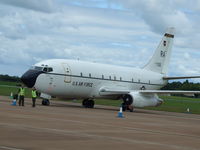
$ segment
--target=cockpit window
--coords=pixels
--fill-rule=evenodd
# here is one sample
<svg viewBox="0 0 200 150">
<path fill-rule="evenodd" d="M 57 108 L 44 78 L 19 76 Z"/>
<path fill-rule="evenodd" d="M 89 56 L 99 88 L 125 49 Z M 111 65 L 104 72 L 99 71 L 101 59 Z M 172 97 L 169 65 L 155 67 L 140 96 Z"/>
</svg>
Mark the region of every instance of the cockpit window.
<svg viewBox="0 0 200 150">
<path fill-rule="evenodd" d="M 43 69 L 44 72 L 48 72 L 48 68 L 46 67 L 44 68 Z"/>
<path fill-rule="evenodd" d="M 49 67 L 44 67 L 43 70 L 45 72 L 52 72 L 53 70 L 53 68 Z"/>
<path fill-rule="evenodd" d="M 38 70 L 38 71 L 42 71 L 43 69 L 43 67 L 36 66 L 32 66 L 34 67 L 31 67 L 31 69 Z"/>
<path fill-rule="evenodd" d="M 51 67 L 44 67 L 36 66 L 32 66 L 31 69 L 32 69 L 45 72 L 52 72 L 53 70 L 53 68 Z"/>
<path fill-rule="evenodd" d="M 54 69 L 50 67 L 49 70 L 49 72 L 52 72 L 53 70 Z"/>
</svg>

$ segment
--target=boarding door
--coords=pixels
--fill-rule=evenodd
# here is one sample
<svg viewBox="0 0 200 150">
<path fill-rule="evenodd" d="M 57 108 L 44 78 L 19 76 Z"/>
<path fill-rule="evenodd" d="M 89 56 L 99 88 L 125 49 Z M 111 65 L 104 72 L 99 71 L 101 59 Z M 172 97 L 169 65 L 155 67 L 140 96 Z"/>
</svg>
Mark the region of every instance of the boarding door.
<svg viewBox="0 0 200 150">
<path fill-rule="evenodd" d="M 66 63 L 62 63 L 62 64 L 64 71 L 64 82 L 66 83 L 70 83 L 71 81 L 71 70 L 68 64 Z"/>
</svg>

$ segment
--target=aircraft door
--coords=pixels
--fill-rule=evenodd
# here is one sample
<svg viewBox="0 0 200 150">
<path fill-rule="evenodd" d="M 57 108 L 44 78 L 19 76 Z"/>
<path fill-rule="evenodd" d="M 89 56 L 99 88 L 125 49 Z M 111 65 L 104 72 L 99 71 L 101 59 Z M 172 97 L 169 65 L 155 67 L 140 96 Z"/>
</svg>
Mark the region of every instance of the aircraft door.
<svg viewBox="0 0 200 150">
<path fill-rule="evenodd" d="M 71 81 L 71 70 L 68 64 L 66 63 L 62 63 L 62 64 L 64 71 L 65 76 L 64 79 L 65 84 L 66 83 L 70 83 Z"/>
</svg>

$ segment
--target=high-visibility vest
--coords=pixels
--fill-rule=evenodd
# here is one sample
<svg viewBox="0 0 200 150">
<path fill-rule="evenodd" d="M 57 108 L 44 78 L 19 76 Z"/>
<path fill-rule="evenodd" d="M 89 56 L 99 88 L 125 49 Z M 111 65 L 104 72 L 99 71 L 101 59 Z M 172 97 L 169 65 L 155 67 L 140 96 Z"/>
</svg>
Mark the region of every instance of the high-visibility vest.
<svg viewBox="0 0 200 150">
<path fill-rule="evenodd" d="M 19 95 L 24 96 L 25 94 L 25 89 L 24 88 L 20 88 L 20 90 Z"/>
<path fill-rule="evenodd" d="M 32 90 L 32 97 L 35 98 L 37 97 L 36 90 Z"/>
</svg>

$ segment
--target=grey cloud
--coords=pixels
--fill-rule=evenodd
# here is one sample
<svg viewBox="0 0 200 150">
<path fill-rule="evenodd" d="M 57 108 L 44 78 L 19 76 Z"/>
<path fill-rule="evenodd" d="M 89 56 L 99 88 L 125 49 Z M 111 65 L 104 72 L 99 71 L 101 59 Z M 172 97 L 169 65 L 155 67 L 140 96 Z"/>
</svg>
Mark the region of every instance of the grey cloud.
<svg viewBox="0 0 200 150">
<path fill-rule="evenodd" d="M 0 0 L 0 3 L 14 6 L 18 7 L 22 7 L 23 8 L 35 10 L 37 11 L 48 12 L 48 13 L 53 11 L 54 9 L 55 2 L 54 4 L 53 0 Z"/>
<path fill-rule="evenodd" d="M 188 28 L 192 29 L 192 23 L 188 17 L 184 12 L 185 7 L 188 3 L 187 4 L 184 0 L 180 2 L 179 0 L 170 1 L 160 0 L 148 0 L 150 1 L 142 0 L 133 0 L 135 1 L 129 0 L 125 0 L 127 1 L 122 0 L 118 0 L 118 3 L 121 3 L 124 7 L 129 9 L 133 11 L 135 13 L 141 16 L 144 20 L 151 28 L 155 32 L 159 33 L 163 32 L 163 29 L 172 26 L 176 28 L 180 31 L 179 28 Z"/>
</svg>

